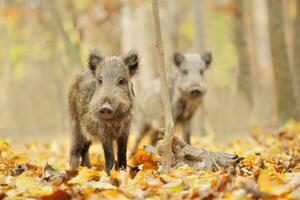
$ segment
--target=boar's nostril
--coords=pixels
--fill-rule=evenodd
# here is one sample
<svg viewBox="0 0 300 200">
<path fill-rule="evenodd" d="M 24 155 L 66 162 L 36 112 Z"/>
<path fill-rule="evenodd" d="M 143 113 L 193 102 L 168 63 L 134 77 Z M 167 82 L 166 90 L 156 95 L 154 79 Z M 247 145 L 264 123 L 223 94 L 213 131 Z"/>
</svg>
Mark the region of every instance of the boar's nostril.
<svg viewBox="0 0 300 200">
<path fill-rule="evenodd" d="M 197 97 L 203 94 L 204 92 L 199 89 L 193 89 L 190 91 L 190 95 L 193 97 Z"/>
<path fill-rule="evenodd" d="M 111 107 L 112 106 L 106 105 L 104 104 L 101 108 L 99 112 L 100 112 L 100 118 L 105 119 L 110 119 L 112 118 L 114 113 Z"/>
</svg>

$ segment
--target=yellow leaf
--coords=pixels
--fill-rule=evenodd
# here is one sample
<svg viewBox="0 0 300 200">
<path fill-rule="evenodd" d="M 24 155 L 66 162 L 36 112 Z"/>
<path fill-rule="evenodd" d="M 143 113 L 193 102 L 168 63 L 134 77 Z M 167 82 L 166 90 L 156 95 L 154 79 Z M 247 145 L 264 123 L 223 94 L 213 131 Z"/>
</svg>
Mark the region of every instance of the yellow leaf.
<svg viewBox="0 0 300 200">
<path fill-rule="evenodd" d="M 183 190 L 184 188 L 184 186 L 182 180 L 178 180 L 176 181 L 170 182 L 164 185 L 163 188 L 169 189 L 173 192 L 179 192 Z"/>
<path fill-rule="evenodd" d="M 2 173 L 0 173 L 0 184 L 5 184 L 6 182 L 6 175 Z"/>
<path fill-rule="evenodd" d="M 159 177 L 165 182 L 170 182 L 180 180 L 178 179 L 174 178 L 166 174 L 161 174 Z"/>
<path fill-rule="evenodd" d="M 105 190 L 116 189 L 116 186 L 113 185 L 109 183 L 105 182 L 96 181 L 93 181 L 89 182 L 82 186 L 85 188 L 89 188 L 96 189 Z"/>
<path fill-rule="evenodd" d="M 81 168 L 78 175 L 70 180 L 68 183 L 71 184 L 77 184 L 82 185 L 86 183 L 90 180 L 97 178 L 99 178 L 104 175 L 105 175 L 105 172 L 101 172 L 94 170 L 83 167 L 84 168 Z"/>
<path fill-rule="evenodd" d="M 9 143 L 7 141 L 3 140 L 0 139 L 0 152 L 3 151 L 7 151 L 9 148 Z"/>
<path fill-rule="evenodd" d="M 258 178 L 258 182 L 257 180 L 259 188 L 259 189 L 264 192 L 270 192 L 272 188 L 272 183 L 269 176 L 268 172 L 265 170 L 261 170 L 261 172 Z"/>
<path fill-rule="evenodd" d="M 44 186 L 40 186 L 42 185 L 38 186 L 28 189 L 28 191 L 27 191 L 30 195 L 35 196 L 44 196 L 51 195 L 54 191 L 52 187 L 48 185 Z"/>
<path fill-rule="evenodd" d="M 37 179 L 39 178 L 33 176 L 28 173 L 24 173 L 22 174 L 16 178 L 16 187 L 21 188 L 29 188 L 38 187 L 41 183 L 40 179 Z"/>
</svg>

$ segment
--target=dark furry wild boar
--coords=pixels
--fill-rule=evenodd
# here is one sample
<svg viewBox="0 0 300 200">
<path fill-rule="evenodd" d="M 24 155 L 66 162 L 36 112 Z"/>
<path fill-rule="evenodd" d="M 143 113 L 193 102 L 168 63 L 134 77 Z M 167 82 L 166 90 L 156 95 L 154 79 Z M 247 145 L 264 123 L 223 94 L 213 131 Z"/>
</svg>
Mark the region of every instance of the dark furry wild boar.
<svg viewBox="0 0 300 200">
<path fill-rule="evenodd" d="M 69 91 L 69 106 L 71 118 L 71 126 L 72 136 L 70 154 L 70 165 L 72 169 L 78 168 L 79 164 L 86 166 L 90 166 L 89 153 L 89 147 L 92 141 L 99 141 L 102 143 L 105 159 L 105 169 L 108 175 L 115 164 L 115 168 L 127 168 L 126 156 L 127 144 L 132 115 L 131 114 L 133 103 L 134 94 L 131 79 L 137 71 L 139 64 L 138 56 L 135 52 L 131 52 L 123 57 L 119 56 L 107 57 L 103 57 L 95 53 L 89 54 L 88 67 L 89 69 L 85 72 L 78 75 L 72 85 Z M 117 161 L 115 161 L 113 146 L 115 140 L 117 144 Z"/>
<path fill-rule="evenodd" d="M 204 76 L 204 72 L 208 69 L 211 63 L 212 59 L 211 53 L 204 53 L 203 55 L 195 54 L 188 54 L 174 53 L 173 60 L 176 68 L 171 70 L 167 75 L 168 75 L 169 90 L 171 98 L 171 107 L 172 105 L 173 118 L 175 125 L 182 125 L 184 132 L 184 140 L 190 144 L 191 126 L 191 120 L 197 109 L 201 104 L 204 95 L 207 89 L 207 83 Z M 137 136 L 133 154 L 140 142 L 146 133 L 151 132 L 151 142 L 153 146 L 157 140 L 158 130 L 163 127 L 163 110 L 161 98 L 161 91 L 159 79 L 155 79 L 143 93 L 137 96 L 140 98 L 136 101 L 139 105 L 137 111 L 138 116 L 136 122 L 138 136 Z"/>
</svg>

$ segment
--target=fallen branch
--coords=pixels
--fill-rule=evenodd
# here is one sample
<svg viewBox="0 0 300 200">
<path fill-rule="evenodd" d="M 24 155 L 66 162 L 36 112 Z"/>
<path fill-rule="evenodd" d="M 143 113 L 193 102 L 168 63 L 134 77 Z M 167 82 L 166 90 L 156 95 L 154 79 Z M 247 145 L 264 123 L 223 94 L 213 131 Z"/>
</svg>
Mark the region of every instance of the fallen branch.
<svg viewBox="0 0 300 200">
<path fill-rule="evenodd" d="M 197 148 L 190 145 L 186 143 L 180 139 L 175 135 L 172 142 L 172 167 L 177 167 L 185 165 L 188 165 L 198 170 L 207 169 L 213 171 L 219 170 L 223 168 L 227 168 L 234 167 L 239 163 L 240 159 L 239 155 L 220 152 L 220 153 L 211 152 L 203 148 Z M 162 156 L 163 150 L 162 145 L 158 145 L 158 154 Z M 159 139 L 162 139 L 164 135 L 164 132 L 160 132 Z"/>
</svg>

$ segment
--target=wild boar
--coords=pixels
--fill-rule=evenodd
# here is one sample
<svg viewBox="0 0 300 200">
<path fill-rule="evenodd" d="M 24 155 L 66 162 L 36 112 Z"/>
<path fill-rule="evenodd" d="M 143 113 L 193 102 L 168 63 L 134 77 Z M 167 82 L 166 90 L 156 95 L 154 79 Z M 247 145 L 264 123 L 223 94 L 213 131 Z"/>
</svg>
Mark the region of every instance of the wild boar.
<svg viewBox="0 0 300 200">
<path fill-rule="evenodd" d="M 211 53 L 204 53 L 203 55 L 195 54 L 183 54 L 176 52 L 173 57 L 173 61 L 176 67 L 167 73 L 167 80 L 168 80 L 171 104 L 172 108 L 173 118 L 175 125 L 181 125 L 184 130 L 184 140 L 190 145 L 191 125 L 191 120 L 197 109 L 201 104 L 207 89 L 207 83 L 204 76 L 205 71 L 208 69 L 212 61 L 212 57 Z M 163 107 L 161 99 L 161 88 L 159 80 L 157 79 L 142 91 L 137 100 L 138 104 L 137 109 L 138 116 L 136 120 L 137 132 L 137 136 L 134 149 L 132 153 L 134 153 L 143 137 L 149 132 L 151 132 L 151 144 L 154 145 L 157 140 L 158 130 L 163 127 Z"/>
<path fill-rule="evenodd" d="M 88 61 L 88 70 L 78 75 L 71 86 L 68 94 L 70 117 L 71 115 L 71 128 L 72 136 L 70 152 L 70 165 L 72 169 L 76 169 L 80 164 L 84 166 L 90 166 L 89 152 L 89 147 L 93 141 L 100 141 L 103 148 L 105 159 L 105 170 L 108 175 L 115 164 L 115 168 L 126 168 L 127 164 L 126 157 L 128 139 L 132 117 L 132 110 L 134 102 L 134 98 L 133 85 L 131 79 L 136 73 L 139 67 L 139 58 L 136 52 L 131 51 L 125 56 L 121 56 L 103 57 L 96 53 L 90 53 Z M 116 140 L 117 148 L 117 162 L 115 160 L 113 144 Z"/>
</svg>

